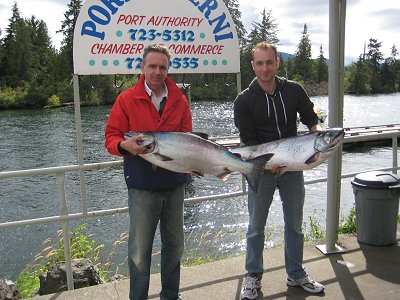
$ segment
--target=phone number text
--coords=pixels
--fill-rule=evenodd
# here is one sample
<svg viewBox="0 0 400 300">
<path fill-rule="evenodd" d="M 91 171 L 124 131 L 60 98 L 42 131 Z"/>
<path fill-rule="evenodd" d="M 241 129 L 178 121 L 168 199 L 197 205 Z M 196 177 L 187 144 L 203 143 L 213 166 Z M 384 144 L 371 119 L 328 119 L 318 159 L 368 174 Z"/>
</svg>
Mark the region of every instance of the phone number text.
<svg viewBox="0 0 400 300">
<path fill-rule="evenodd" d="M 132 41 L 152 41 L 158 38 L 165 42 L 172 41 L 176 41 L 193 42 L 195 39 L 195 33 L 190 30 L 169 30 L 167 29 L 160 32 L 155 29 L 146 30 L 144 29 L 130 29 L 128 32 Z"/>
<path fill-rule="evenodd" d="M 170 62 L 170 68 L 177 69 L 194 69 L 198 68 L 198 62 L 199 58 L 191 57 L 184 57 L 182 58 L 178 57 L 174 57 Z M 125 61 L 126 65 L 127 63 L 127 68 L 131 70 L 140 70 L 141 68 L 141 64 L 143 60 L 143 59 L 139 57 L 137 58 L 126 58 Z"/>
</svg>

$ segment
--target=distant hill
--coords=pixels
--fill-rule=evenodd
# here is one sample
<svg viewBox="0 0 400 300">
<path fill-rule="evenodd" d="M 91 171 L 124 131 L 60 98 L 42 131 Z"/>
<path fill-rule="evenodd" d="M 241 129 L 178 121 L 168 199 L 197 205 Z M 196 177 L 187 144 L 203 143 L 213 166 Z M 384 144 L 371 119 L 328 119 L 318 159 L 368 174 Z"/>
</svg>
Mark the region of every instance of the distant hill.
<svg viewBox="0 0 400 300">
<path fill-rule="evenodd" d="M 288 61 L 290 59 L 295 55 L 283 52 L 280 52 L 280 56 L 281 55 L 284 62 Z"/>
<path fill-rule="evenodd" d="M 280 52 L 280 56 L 281 55 L 284 62 L 287 62 L 288 60 L 293 58 L 294 56 L 294 54 L 284 53 L 286 52 Z M 329 59 L 326 59 L 326 62 L 329 66 Z"/>
</svg>

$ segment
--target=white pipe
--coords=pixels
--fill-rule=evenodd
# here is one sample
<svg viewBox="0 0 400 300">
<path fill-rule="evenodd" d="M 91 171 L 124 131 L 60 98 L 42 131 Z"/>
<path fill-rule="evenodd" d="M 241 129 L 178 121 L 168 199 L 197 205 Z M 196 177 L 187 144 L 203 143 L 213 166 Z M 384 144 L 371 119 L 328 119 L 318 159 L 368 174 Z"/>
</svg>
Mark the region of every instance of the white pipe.
<svg viewBox="0 0 400 300">
<path fill-rule="evenodd" d="M 83 167 L 84 163 L 83 146 L 82 132 L 81 115 L 80 104 L 79 81 L 79 77 L 76 73 L 73 76 L 74 101 L 75 114 L 76 130 L 77 147 L 78 159 L 78 165 Z M 83 169 L 80 169 L 79 173 L 80 179 L 80 187 L 82 207 L 83 214 L 87 214 L 87 200 L 86 193 L 85 174 Z"/>
<path fill-rule="evenodd" d="M 106 209 L 107 210 L 89 211 L 86 216 L 81 213 L 77 213 L 60 216 L 55 216 L 15 221 L 0 223 L 0 229 L 10 228 L 25 227 L 25 226 L 58 222 L 65 220 L 80 220 L 91 217 L 96 218 L 103 216 L 106 216 L 120 214 L 126 214 L 128 211 L 128 207 L 120 207 L 122 208 Z M 190 198 L 186 198 L 184 201 L 189 204 L 223 199 L 234 198 L 247 194 L 247 192 L 237 191 L 236 192 L 207 196 Z M 378 171 L 390 171 L 395 173 L 399 168 L 398 166 L 395 168 L 390 167 L 377 169 L 367 170 L 363 170 L 358 172 L 352 173 L 342 175 L 342 179 L 346 178 L 353 177 L 361 172 Z M 306 180 L 304 185 L 308 185 L 318 183 L 327 182 L 327 177 L 310 180 Z M 397 158 L 397 153 L 396 151 L 394 158 L 398 159 Z"/>
<path fill-rule="evenodd" d="M 82 165 L 84 166 L 73 165 L 54 167 L 41 168 L 35 169 L 20 170 L 14 171 L 8 171 L 0 172 L 0 179 L 10 178 L 17 177 L 22 177 L 44 175 L 50 175 L 55 174 L 61 172 L 73 172 L 83 170 L 98 170 L 108 168 L 113 168 L 113 167 L 117 168 L 122 167 L 123 163 L 122 159 L 117 161 L 112 161 L 97 163 L 93 163 Z"/>
<path fill-rule="evenodd" d="M 346 0 L 329 0 L 329 80 L 328 84 L 329 92 L 329 116 L 328 127 L 343 127 L 343 89 L 344 49 L 344 35 L 346 4 Z M 334 156 L 329 159 L 328 164 L 327 201 L 326 245 L 325 249 L 327 253 L 337 252 L 336 242 L 338 237 L 339 216 L 340 208 L 341 174 L 342 151 L 340 148 Z"/>
<path fill-rule="evenodd" d="M 67 219 L 62 222 L 63 243 L 64 249 L 65 265 L 66 269 L 67 283 L 68 290 L 73 290 L 74 288 L 73 276 L 71 256 L 70 248 L 69 231 L 69 220 Z M 69 213 L 65 195 L 65 173 L 58 173 L 56 177 L 56 181 L 59 188 L 60 202 L 60 216 L 68 216 Z"/>
<path fill-rule="evenodd" d="M 394 174 L 397 174 L 398 164 L 398 159 L 397 155 L 398 147 L 398 138 L 395 136 L 393 136 L 392 139 L 392 165 Z"/>
<path fill-rule="evenodd" d="M 241 72 L 237 73 L 237 94 L 240 94 L 241 92 L 241 73 L 239 73 Z M 246 180 L 244 176 L 242 176 L 242 192 L 245 193 L 247 192 L 247 187 Z M 242 142 L 240 139 L 240 144 L 242 144 Z"/>
</svg>

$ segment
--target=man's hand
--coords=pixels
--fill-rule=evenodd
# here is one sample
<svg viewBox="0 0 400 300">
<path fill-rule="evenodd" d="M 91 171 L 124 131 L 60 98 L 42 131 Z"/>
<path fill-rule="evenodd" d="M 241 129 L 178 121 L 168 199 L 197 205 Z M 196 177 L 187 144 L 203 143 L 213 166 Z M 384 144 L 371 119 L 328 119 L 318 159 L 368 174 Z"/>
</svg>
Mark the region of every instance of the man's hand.
<svg viewBox="0 0 400 300">
<path fill-rule="evenodd" d="M 322 131 L 322 128 L 320 124 L 318 124 L 314 125 L 314 126 L 310 128 L 310 132 L 314 133 L 312 132 Z"/>
<path fill-rule="evenodd" d="M 285 166 L 274 165 L 272 166 L 270 171 L 277 176 L 277 177 L 282 175 L 283 174 L 283 170 Z"/>
<path fill-rule="evenodd" d="M 133 137 L 120 142 L 120 147 L 121 147 L 125 150 L 135 155 L 144 153 L 146 149 L 146 147 L 140 146 L 140 142 L 143 142 L 143 140 L 141 136 L 139 135 L 137 135 Z"/>
</svg>

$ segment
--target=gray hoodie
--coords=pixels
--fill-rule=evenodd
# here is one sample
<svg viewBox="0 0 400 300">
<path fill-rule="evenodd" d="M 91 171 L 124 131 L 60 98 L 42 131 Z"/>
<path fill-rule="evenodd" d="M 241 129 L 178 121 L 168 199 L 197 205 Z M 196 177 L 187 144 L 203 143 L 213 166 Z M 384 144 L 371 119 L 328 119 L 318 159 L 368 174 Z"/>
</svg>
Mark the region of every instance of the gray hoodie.
<svg viewBox="0 0 400 300">
<path fill-rule="evenodd" d="M 314 105 L 301 85 L 296 82 L 288 80 L 276 76 L 277 87 L 273 95 L 266 94 L 259 84 L 257 78 L 253 79 L 248 88 L 241 92 L 234 101 L 234 118 L 235 124 L 239 131 L 242 142 L 246 145 L 253 145 L 268 142 L 279 139 L 297 135 L 297 113 L 299 114 L 301 122 L 309 128 L 309 129 L 318 123 L 318 117 L 313 109 Z"/>
</svg>

